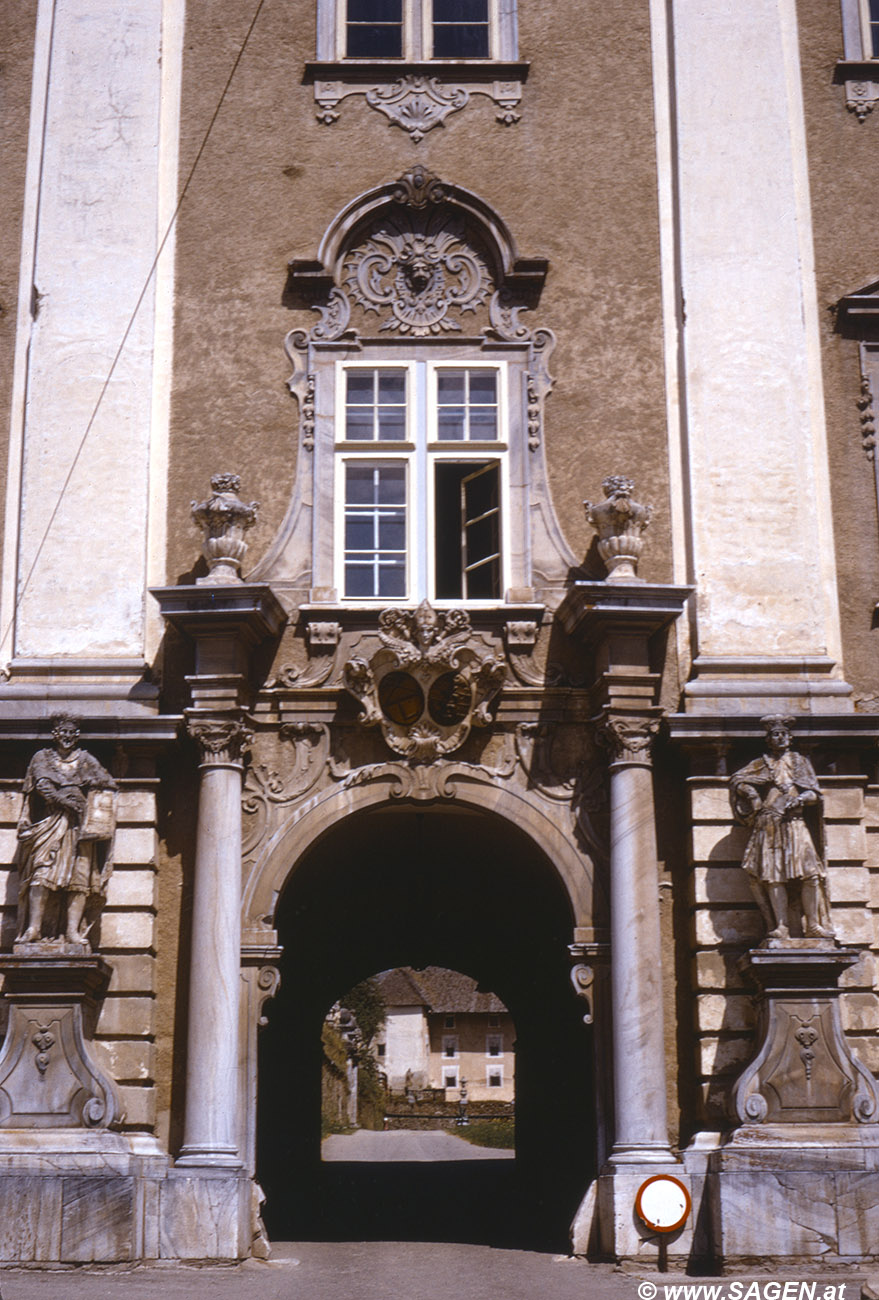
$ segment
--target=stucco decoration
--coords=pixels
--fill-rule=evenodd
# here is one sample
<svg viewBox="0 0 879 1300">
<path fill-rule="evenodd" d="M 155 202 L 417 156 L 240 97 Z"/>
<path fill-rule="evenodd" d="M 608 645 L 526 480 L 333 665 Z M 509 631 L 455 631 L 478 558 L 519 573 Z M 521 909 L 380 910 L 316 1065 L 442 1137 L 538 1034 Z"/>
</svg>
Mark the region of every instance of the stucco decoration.
<svg viewBox="0 0 879 1300">
<path fill-rule="evenodd" d="M 506 127 L 520 121 L 519 107 L 522 95 L 521 80 L 502 81 L 478 80 L 466 85 L 417 72 L 411 72 L 394 80 L 370 81 L 315 80 L 316 118 L 323 125 L 333 125 L 340 116 L 339 104 L 345 98 L 356 95 L 363 96 L 369 106 L 387 117 L 389 125 L 405 130 L 415 144 L 419 143 L 432 129 L 444 126 L 447 118 L 465 108 L 474 94 L 491 98 L 496 107 L 495 119 Z"/>
<path fill-rule="evenodd" d="M 55 717 L 52 735 L 53 747 L 39 750 L 30 761 L 23 786 L 24 802 L 18 826 L 16 862 L 19 875 L 18 932 L 13 951 L 22 955 L 91 953 L 88 935 L 106 899 L 107 886 L 113 867 L 113 842 L 116 818 L 116 782 L 92 755 L 77 746 L 79 727 L 76 719 L 66 714 Z"/>
<path fill-rule="evenodd" d="M 387 745 L 413 763 L 426 763 L 460 748 L 474 726 L 486 726 L 491 722 L 490 703 L 504 682 L 506 667 L 502 657 L 482 653 L 472 645 L 470 620 L 466 610 L 454 609 L 438 614 L 425 600 L 416 610 L 388 609 L 379 614 L 379 636 L 382 647 L 367 660 L 353 656 L 344 666 L 344 684 L 361 705 L 361 723 L 365 726 L 380 726 Z"/>
<path fill-rule="evenodd" d="M 245 503 L 239 499 L 240 479 L 236 474 L 222 473 L 211 477 L 212 495 L 203 503 L 191 502 L 192 520 L 205 531 L 203 551 L 209 570 L 207 575 L 196 580 L 200 585 L 227 585 L 241 582 L 241 565 L 247 550 L 244 534 L 257 521 L 259 502 Z"/>
<path fill-rule="evenodd" d="M 452 218 L 440 208 L 414 210 L 403 207 L 375 230 L 369 239 L 353 250 L 345 262 L 345 280 L 351 299 L 365 309 L 383 316 L 380 328 L 416 337 L 461 330 L 461 321 L 450 313 L 474 312 L 485 300 L 492 286 L 489 271 L 478 251 L 468 245 L 465 228 L 460 218 Z"/>
<path fill-rule="evenodd" d="M 598 550 L 608 569 L 607 582 L 612 583 L 632 582 L 637 580 L 637 567 L 644 545 L 642 536 L 652 517 L 652 507 L 633 500 L 634 482 L 628 477 L 617 475 L 606 478 L 602 485 L 606 500 L 600 503 L 584 502 L 587 518 L 599 534 Z"/>
<path fill-rule="evenodd" d="M 793 719 L 773 714 L 762 719 L 766 735 L 767 753 L 744 767 L 730 777 L 730 797 L 734 814 L 751 831 L 742 864 L 768 930 L 767 944 L 782 944 L 791 939 L 792 930 L 809 939 L 832 940 L 834 936 L 827 893 L 826 868 L 820 851 L 822 795 L 810 760 L 790 749 Z M 807 813 L 812 819 L 812 829 L 806 822 Z"/>
</svg>

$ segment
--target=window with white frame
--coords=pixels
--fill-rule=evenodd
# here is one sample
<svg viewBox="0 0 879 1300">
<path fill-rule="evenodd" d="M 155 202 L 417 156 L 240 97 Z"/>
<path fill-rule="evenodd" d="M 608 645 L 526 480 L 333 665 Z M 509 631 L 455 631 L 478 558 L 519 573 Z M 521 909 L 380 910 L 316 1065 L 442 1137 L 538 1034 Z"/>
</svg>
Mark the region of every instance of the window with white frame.
<svg viewBox="0 0 879 1300">
<path fill-rule="evenodd" d="M 841 0 L 844 55 L 837 63 L 835 79 L 845 84 L 847 108 L 863 122 L 879 101 L 879 0 Z"/>
<path fill-rule="evenodd" d="M 338 362 L 336 380 L 336 586 L 345 601 L 411 600 L 493 602 L 502 599 L 506 580 L 507 414 L 506 361 L 410 360 L 402 364 Z"/>
<path fill-rule="evenodd" d="M 499 1065 L 492 1065 L 487 1067 L 486 1076 L 486 1083 L 488 1088 L 499 1088 L 503 1086 L 504 1079 L 503 1074 L 503 1066 Z"/>
<path fill-rule="evenodd" d="M 863 57 L 867 59 L 879 59 L 879 0 L 861 0 L 860 7 L 860 15 Z"/>
<path fill-rule="evenodd" d="M 446 1088 L 458 1088 L 458 1075 L 457 1070 L 444 1070 L 443 1075 L 443 1086 Z"/>
<path fill-rule="evenodd" d="M 335 21 L 337 36 L 335 56 L 342 59 L 423 61 L 432 60 L 483 60 L 515 57 L 515 52 L 510 52 L 510 6 L 500 4 L 498 0 L 335 0 Z"/>
</svg>

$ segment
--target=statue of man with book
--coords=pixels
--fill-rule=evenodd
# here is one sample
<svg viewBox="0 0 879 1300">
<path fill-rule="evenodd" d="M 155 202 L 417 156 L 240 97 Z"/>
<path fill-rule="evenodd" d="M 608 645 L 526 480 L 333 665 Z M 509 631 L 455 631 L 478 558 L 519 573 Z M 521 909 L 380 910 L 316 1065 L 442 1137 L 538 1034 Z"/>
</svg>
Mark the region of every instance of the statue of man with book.
<svg viewBox="0 0 879 1300">
<path fill-rule="evenodd" d="M 90 952 L 88 934 L 94 921 L 86 923 L 86 911 L 90 903 L 102 906 L 112 868 L 112 846 L 115 827 L 115 782 L 95 757 L 78 747 L 79 721 L 67 714 L 53 718 L 53 747 L 36 751 L 29 764 L 23 785 L 24 803 L 17 829 L 19 886 L 17 952 L 32 944 L 42 948 L 69 950 L 68 945 Z"/>
</svg>

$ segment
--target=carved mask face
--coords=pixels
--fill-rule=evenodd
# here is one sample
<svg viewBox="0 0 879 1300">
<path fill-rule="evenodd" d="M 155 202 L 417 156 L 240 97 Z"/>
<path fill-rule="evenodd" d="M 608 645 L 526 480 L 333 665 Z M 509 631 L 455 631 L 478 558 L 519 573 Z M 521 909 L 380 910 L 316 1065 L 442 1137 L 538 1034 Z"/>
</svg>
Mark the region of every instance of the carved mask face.
<svg viewBox="0 0 879 1300">
<path fill-rule="evenodd" d="M 433 271 L 430 261 L 424 254 L 412 251 L 403 261 L 402 268 L 407 282 L 414 293 L 419 294 L 424 292 L 428 287 L 432 279 Z"/>
</svg>

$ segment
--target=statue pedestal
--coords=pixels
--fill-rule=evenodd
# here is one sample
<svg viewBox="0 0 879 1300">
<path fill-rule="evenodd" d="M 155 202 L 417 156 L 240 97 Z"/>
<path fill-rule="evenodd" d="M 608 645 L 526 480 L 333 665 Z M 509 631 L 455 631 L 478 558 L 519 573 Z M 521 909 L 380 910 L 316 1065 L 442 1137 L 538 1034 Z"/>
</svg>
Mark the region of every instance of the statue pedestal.
<svg viewBox="0 0 879 1300">
<path fill-rule="evenodd" d="M 809 1257 L 826 1264 L 879 1259 L 879 1086 L 870 1072 L 854 1057 L 842 1030 L 838 1004 L 840 975 L 858 959 L 858 952 L 824 940 L 799 939 L 768 943 L 747 953 L 742 965 L 757 987 L 759 1051 L 734 1086 L 731 1105 L 741 1124 L 708 1159 L 706 1187 L 714 1251 L 720 1262 L 752 1256 L 800 1263 Z"/>
<path fill-rule="evenodd" d="M 859 959 L 857 950 L 842 948 L 827 940 L 797 939 L 771 942 L 748 953 L 741 966 L 757 987 L 759 1052 L 740 1077 L 732 1092 L 734 1114 L 742 1124 L 837 1124 L 875 1122 L 879 1117 L 879 1091 L 871 1073 L 853 1056 L 843 1033 L 839 1013 L 839 976 Z"/>
<path fill-rule="evenodd" d="M 0 1129 L 105 1128 L 122 1117 L 116 1085 L 93 1060 L 87 1046 L 95 1021 L 98 1004 L 109 983 L 111 968 L 99 956 L 44 952 L 40 955 L 18 953 L 0 957 L 0 972 L 4 977 L 4 998 L 9 1006 L 9 1024 L 0 1059 Z"/>
</svg>

